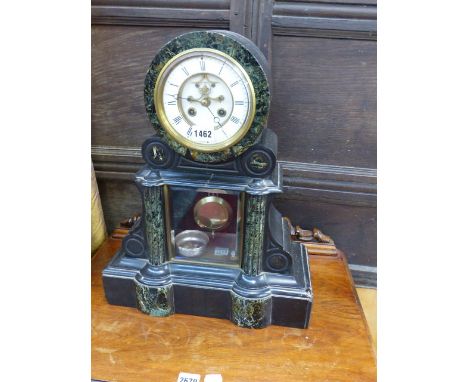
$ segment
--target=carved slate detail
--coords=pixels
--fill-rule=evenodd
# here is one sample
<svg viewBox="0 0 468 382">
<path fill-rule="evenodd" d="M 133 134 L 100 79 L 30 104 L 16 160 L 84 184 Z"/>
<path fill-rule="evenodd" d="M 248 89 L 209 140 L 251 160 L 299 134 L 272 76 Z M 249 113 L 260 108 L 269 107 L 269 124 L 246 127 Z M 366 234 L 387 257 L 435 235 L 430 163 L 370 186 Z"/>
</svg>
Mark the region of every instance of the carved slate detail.
<svg viewBox="0 0 468 382">
<path fill-rule="evenodd" d="M 125 238 L 122 241 L 122 248 L 127 256 L 134 257 L 139 257 L 141 258 L 146 257 L 147 249 L 145 239 L 145 233 L 144 231 L 141 217 L 136 220 L 136 221 Z"/>
</svg>

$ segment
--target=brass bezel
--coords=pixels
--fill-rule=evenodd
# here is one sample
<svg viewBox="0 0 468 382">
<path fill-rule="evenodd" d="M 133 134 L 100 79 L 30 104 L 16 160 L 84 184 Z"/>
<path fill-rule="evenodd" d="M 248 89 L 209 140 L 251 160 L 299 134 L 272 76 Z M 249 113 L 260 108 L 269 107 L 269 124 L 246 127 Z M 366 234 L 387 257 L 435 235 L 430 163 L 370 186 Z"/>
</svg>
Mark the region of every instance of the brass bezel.
<svg viewBox="0 0 468 382">
<path fill-rule="evenodd" d="M 153 95 L 156 114 L 162 126 L 172 139 L 184 146 L 190 149 L 209 153 L 224 150 L 236 144 L 246 135 L 254 120 L 256 109 L 256 99 L 255 90 L 249 75 L 241 65 L 237 61 L 227 54 L 219 50 L 208 48 L 194 48 L 183 51 L 171 58 L 164 66 L 161 70 L 157 79 Z M 233 65 L 238 68 L 247 80 L 247 85 L 250 91 L 249 98 L 249 113 L 247 119 L 237 133 L 230 138 L 220 143 L 209 145 L 192 142 L 177 132 L 170 123 L 166 115 L 162 99 L 163 86 L 168 75 L 170 67 L 176 62 L 181 61 L 187 57 L 184 56 L 193 56 L 197 53 L 202 53 L 204 52 L 212 53 L 223 57 Z"/>
</svg>

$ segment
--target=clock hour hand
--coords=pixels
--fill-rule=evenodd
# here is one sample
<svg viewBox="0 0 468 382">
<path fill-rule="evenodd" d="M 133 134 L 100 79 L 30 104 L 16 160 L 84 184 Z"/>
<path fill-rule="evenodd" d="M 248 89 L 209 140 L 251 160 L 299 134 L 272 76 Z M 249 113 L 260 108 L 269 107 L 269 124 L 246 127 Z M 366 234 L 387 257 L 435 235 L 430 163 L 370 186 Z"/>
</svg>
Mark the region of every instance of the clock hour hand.
<svg viewBox="0 0 468 382">
<path fill-rule="evenodd" d="M 217 97 L 206 97 L 209 98 L 211 100 L 222 102 L 224 99 L 224 97 L 225 96 L 221 95 Z"/>
<path fill-rule="evenodd" d="M 190 102 L 197 102 L 201 103 L 202 102 L 201 99 L 202 97 L 198 98 L 200 99 L 195 99 L 195 98 L 191 96 L 187 97 L 184 97 L 172 94 L 168 94 L 171 96 L 175 99 L 178 100 L 180 99 L 189 101 Z"/>
<path fill-rule="evenodd" d="M 223 95 L 221 95 L 216 97 L 212 97 L 206 96 L 207 97 L 201 96 L 201 97 L 197 99 L 191 96 L 187 97 L 189 98 L 177 97 L 180 99 L 185 99 L 189 101 L 190 102 L 198 102 L 202 104 L 203 106 L 207 106 L 207 104 L 209 104 L 211 100 L 216 101 L 222 102 L 225 99 Z"/>
<path fill-rule="evenodd" d="M 190 102 L 198 102 L 202 104 L 202 99 L 203 97 L 198 98 L 200 99 L 195 99 L 194 97 L 190 96 L 187 98 L 179 97 L 179 98 L 188 100 Z"/>
</svg>

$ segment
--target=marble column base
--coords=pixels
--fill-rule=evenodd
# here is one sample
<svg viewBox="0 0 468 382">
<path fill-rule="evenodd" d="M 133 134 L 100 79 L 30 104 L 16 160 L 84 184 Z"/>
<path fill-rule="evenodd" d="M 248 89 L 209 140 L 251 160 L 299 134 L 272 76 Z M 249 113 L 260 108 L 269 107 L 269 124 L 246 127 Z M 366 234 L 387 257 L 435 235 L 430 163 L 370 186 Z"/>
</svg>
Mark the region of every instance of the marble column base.
<svg viewBox="0 0 468 382">
<path fill-rule="evenodd" d="M 233 292 L 231 292 L 231 321 L 239 326 L 247 328 L 264 328 L 271 324 L 272 308 L 272 297 L 270 296 L 263 298 L 247 298 L 240 296 Z"/>
<path fill-rule="evenodd" d="M 163 317 L 168 316 L 174 313 L 174 296 L 172 284 L 159 287 L 152 287 L 135 282 L 136 296 L 137 308 L 144 313 L 151 315 L 149 316 Z"/>
</svg>

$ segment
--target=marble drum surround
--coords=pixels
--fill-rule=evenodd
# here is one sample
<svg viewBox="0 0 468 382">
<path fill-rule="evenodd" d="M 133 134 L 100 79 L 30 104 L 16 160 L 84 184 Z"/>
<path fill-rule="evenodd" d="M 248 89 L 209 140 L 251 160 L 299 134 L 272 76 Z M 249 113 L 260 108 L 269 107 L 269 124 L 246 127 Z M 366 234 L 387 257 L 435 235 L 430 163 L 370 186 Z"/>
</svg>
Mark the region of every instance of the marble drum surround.
<svg viewBox="0 0 468 382">
<path fill-rule="evenodd" d="M 156 131 L 156 135 L 160 137 L 169 144 L 172 149 L 183 156 L 188 154 L 196 161 L 207 163 L 226 161 L 245 152 L 258 138 L 266 124 L 270 105 L 270 93 L 268 83 L 268 66 L 265 59 L 252 42 L 244 37 L 229 31 L 201 31 L 184 34 L 174 39 L 165 45 L 155 57 L 148 70 L 145 80 L 144 96 L 146 110 L 152 125 Z M 256 112 L 254 120 L 246 136 L 238 143 L 228 150 L 212 153 L 206 153 L 188 149 L 171 138 L 162 128 L 155 109 L 154 94 L 154 89 L 159 73 L 170 59 L 181 52 L 196 48 L 211 48 L 227 54 L 240 63 L 249 76 L 255 89 L 256 97 Z"/>
</svg>

